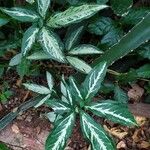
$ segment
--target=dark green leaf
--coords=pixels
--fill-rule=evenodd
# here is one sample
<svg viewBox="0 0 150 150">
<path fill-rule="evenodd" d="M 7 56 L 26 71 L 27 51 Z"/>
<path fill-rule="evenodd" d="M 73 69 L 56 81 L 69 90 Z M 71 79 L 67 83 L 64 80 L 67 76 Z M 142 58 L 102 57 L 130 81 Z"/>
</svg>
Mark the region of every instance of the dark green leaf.
<svg viewBox="0 0 150 150">
<path fill-rule="evenodd" d="M 87 99 L 91 98 L 97 93 L 101 86 L 102 81 L 103 81 L 107 70 L 106 63 L 107 62 L 101 62 L 99 65 L 92 69 L 90 73 L 87 76 L 85 80 L 82 85 L 84 90 L 84 98 Z"/>
<path fill-rule="evenodd" d="M 115 92 L 114 99 L 123 104 L 127 104 L 129 98 L 128 97 L 127 93 L 124 92 L 126 91 L 124 91 L 117 85 L 116 87 L 115 85 L 114 94 Z"/>
<path fill-rule="evenodd" d="M 118 15 L 122 15 L 122 16 L 126 14 L 132 6 L 133 4 L 133 0 L 111 0 L 111 5 L 114 12 Z"/>
<path fill-rule="evenodd" d="M 73 113 L 69 115 L 68 116 L 63 118 L 63 119 L 57 121 L 57 126 L 56 124 L 54 128 L 51 132 L 46 141 L 45 150 L 63 150 L 65 148 L 66 144 L 66 143 L 72 132 L 75 120 L 75 116 Z"/>
<path fill-rule="evenodd" d="M 129 126 L 133 126 L 137 125 L 133 115 L 131 114 L 126 106 L 119 103 L 115 101 L 109 100 L 105 101 L 102 101 L 98 103 L 93 103 L 88 106 L 86 106 L 86 109 L 90 110 L 92 112 L 96 115 L 101 116 L 99 117 L 104 117 L 114 122 L 119 123 L 123 125 Z"/>
<path fill-rule="evenodd" d="M 35 26 L 30 26 L 32 27 L 28 28 L 24 34 L 22 42 L 22 45 L 21 50 L 23 55 L 27 55 L 26 54 L 32 47 L 32 46 L 35 42 L 36 37 L 39 31 L 39 30 L 40 29 Z"/>
<path fill-rule="evenodd" d="M 100 125 L 101 124 L 96 123 L 89 115 L 84 112 L 81 112 L 80 115 L 80 120 L 82 131 L 86 139 L 89 139 L 87 140 L 91 143 L 92 149 L 93 150 L 115 150 L 114 144 L 110 137 L 108 135 Z"/>
<path fill-rule="evenodd" d="M 84 26 L 76 27 L 78 26 L 72 26 L 74 27 L 70 27 L 66 36 L 65 41 L 65 47 L 67 51 L 71 50 L 71 48 L 74 48 L 78 43 L 80 39 Z"/>
<path fill-rule="evenodd" d="M 60 62 L 65 62 L 65 59 L 63 53 L 62 54 L 63 49 L 63 45 L 59 37 L 53 32 L 49 30 L 44 27 L 43 27 L 39 34 L 39 41 L 43 49 L 49 56 L 55 60 L 59 61 Z"/>
<path fill-rule="evenodd" d="M 66 10 L 66 11 L 59 13 L 56 14 L 50 18 L 47 25 L 54 28 L 61 28 L 59 27 L 70 25 L 70 24 L 79 22 L 85 19 L 89 18 L 95 14 L 99 11 L 107 7 L 106 5 L 92 5 L 84 4 L 86 5 L 76 6 L 78 7 L 73 7 L 73 6 Z"/>
<path fill-rule="evenodd" d="M 2 11 L 13 18 L 20 21 L 25 22 L 33 22 L 38 20 L 39 18 L 38 14 L 35 12 L 34 11 L 23 8 L 18 7 L 14 7 L 12 8 L 1 8 L 0 10 Z"/>
</svg>

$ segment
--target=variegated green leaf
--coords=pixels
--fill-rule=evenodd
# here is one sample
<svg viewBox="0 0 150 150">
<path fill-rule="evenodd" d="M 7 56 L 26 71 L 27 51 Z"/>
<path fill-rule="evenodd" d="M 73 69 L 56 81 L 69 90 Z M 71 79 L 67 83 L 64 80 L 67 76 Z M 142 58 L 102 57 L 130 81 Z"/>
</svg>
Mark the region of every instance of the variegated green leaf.
<svg viewBox="0 0 150 150">
<path fill-rule="evenodd" d="M 9 63 L 9 65 L 10 67 L 15 66 L 21 63 L 22 58 L 22 54 L 20 53 L 18 54 L 13 57 L 12 58 Z"/>
<path fill-rule="evenodd" d="M 89 67 L 91 66 L 89 65 L 85 62 L 75 57 L 73 57 L 67 56 L 66 58 L 71 65 L 76 69 L 86 74 L 88 74 L 91 70 L 93 68 Z"/>
<path fill-rule="evenodd" d="M 23 84 L 27 89 L 40 94 L 50 94 L 51 92 L 48 88 L 40 85 L 34 84 L 30 84 L 24 83 L 26 84 Z"/>
<path fill-rule="evenodd" d="M 79 22 L 85 19 L 89 18 L 95 14 L 99 11 L 107 7 L 106 5 L 90 5 L 86 4 L 84 5 L 83 5 L 75 7 L 71 7 L 65 11 L 60 13 L 58 13 L 50 18 L 47 24 L 49 26 L 55 28 L 61 28 L 59 27 L 70 25 L 70 24 Z"/>
<path fill-rule="evenodd" d="M 64 56 L 62 52 L 63 48 L 63 45 L 58 36 L 53 32 L 49 30 L 44 27 L 43 27 L 41 31 L 40 32 L 39 37 L 39 41 L 44 51 L 48 54 L 49 54 L 49 56 L 55 60 L 59 61 L 60 62 L 65 62 L 65 60 Z"/>
<path fill-rule="evenodd" d="M 46 141 L 45 150 L 64 150 L 64 149 L 66 145 L 66 143 L 72 132 L 74 125 L 75 120 L 75 116 L 73 113 L 64 118 L 58 121 L 54 128 L 48 137 Z"/>
<path fill-rule="evenodd" d="M 95 54 L 101 54 L 104 52 L 100 50 L 96 47 L 92 45 L 88 44 L 81 44 L 83 45 L 78 45 L 80 46 L 76 47 L 68 52 L 70 53 L 69 54 L 76 55 L 80 55 Z"/>
<path fill-rule="evenodd" d="M 32 46 L 35 42 L 36 37 L 39 31 L 39 28 L 35 27 L 36 26 L 32 26 L 28 29 L 27 30 L 26 32 L 25 32 L 23 37 L 21 50 L 23 55 L 27 55 L 26 54 L 32 47 Z"/>
<path fill-rule="evenodd" d="M 47 80 L 50 91 L 51 91 L 54 85 L 54 83 L 52 75 L 48 72 L 46 72 Z"/>
<path fill-rule="evenodd" d="M 27 57 L 27 59 L 32 60 L 43 60 L 52 59 L 52 57 L 45 52 L 43 51 L 37 51 L 39 52 L 34 52 L 34 53 Z"/>
<path fill-rule="evenodd" d="M 46 100 L 47 101 L 50 97 L 51 95 L 49 93 L 48 95 L 39 101 L 40 102 L 36 104 L 35 107 L 36 108 L 44 104 Z"/>
<path fill-rule="evenodd" d="M 71 110 L 68 104 L 60 100 L 54 99 L 50 100 L 52 99 L 45 101 L 45 104 L 52 108 L 55 112 L 56 113 L 61 114 L 66 113 L 71 111 Z"/>
<path fill-rule="evenodd" d="M 72 77 L 69 78 L 70 83 L 70 87 L 72 90 L 73 95 L 75 96 L 78 101 L 81 100 L 83 100 L 83 97 L 80 91 L 79 87 L 76 82 L 74 78 Z"/>
<path fill-rule="evenodd" d="M 122 124 L 122 125 L 131 126 L 137 125 L 135 120 L 133 116 L 128 109 L 128 108 L 115 101 L 109 100 L 105 101 L 104 101 L 97 103 L 92 103 L 91 105 L 87 106 L 86 105 L 86 109 L 90 110 L 92 112 L 96 115 L 107 118 L 108 119 L 114 122 Z"/>
<path fill-rule="evenodd" d="M 128 100 L 128 95 L 118 86 L 116 86 L 114 90 L 115 95 L 114 93 L 114 99 L 123 104 L 127 104 Z"/>
<path fill-rule="evenodd" d="M 32 4 L 36 1 L 34 0 L 27 0 L 25 1 L 31 4 Z"/>
<path fill-rule="evenodd" d="M 73 106 L 73 99 L 70 87 L 66 84 L 66 86 L 65 84 L 67 94 L 66 98 L 71 106 L 72 104 Z"/>
<path fill-rule="evenodd" d="M 50 4 L 51 0 L 37 0 L 38 6 L 38 11 L 40 15 L 44 18 L 45 18 L 46 13 Z"/>
<path fill-rule="evenodd" d="M 66 97 L 67 96 L 66 85 L 65 87 L 66 83 L 66 82 L 64 78 L 64 75 L 62 75 L 61 88 L 61 93 L 64 94 L 62 95 Z"/>
<path fill-rule="evenodd" d="M 38 14 L 35 12 L 31 10 L 26 9 L 24 8 L 14 7 L 12 8 L 1 8 L 0 10 L 2 11 L 13 18 L 20 21 L 25 22 L 33 22 L 38 20 L 39 18 Z"/>
<path fill-rule="evenodd" d="M 88 140 L 91 144 L 92 150 L 115 150 L 114 144 L 110 137 L 108 135 L 101 126 L 101 125 L 95 122 L 89 115 L 84 112 L 81 112 L 80 116 L 80 120 L 82 131 L 86 139 L 88 139 Z"/>
<path fill-rule="evenodd" d="M 66 34 L 65 45 L 66 50 L 69 50 L 67 51 L 72 50 L 70 49 L 75 47 L 73 46 L 77 46 L 76 45 L 80 39 L 84 26 L 81 26 L 79 27 L 74 26 L 72 27 L 68 30 L 67 36 Z"/>
<path fill-rule="evenodd" d="M 9 19 L 3 16 L 2 17 L 0 13 L 0 27 L 8 23 L 9 21 Z"/>
<path fill-rule="evenodd" d="M 82 85 L 83 85 L 84 91 L 84 98 L 87 99 L 91 98 L 92 97 L 97 93 L 101 86 L 101 84 L 103 80 L 107 70 L 106 63 L 107 62 L 101 62 L 100 64 L 93 68 L 89 74 L 87 76 L 85 80 Z"/>
</svg>

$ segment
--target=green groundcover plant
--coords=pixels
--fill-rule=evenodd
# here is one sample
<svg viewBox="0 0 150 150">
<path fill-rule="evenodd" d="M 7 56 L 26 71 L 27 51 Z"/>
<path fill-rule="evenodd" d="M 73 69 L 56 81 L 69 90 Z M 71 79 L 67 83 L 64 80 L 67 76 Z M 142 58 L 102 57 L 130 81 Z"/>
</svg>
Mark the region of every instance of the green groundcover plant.
<svg viewBox="0 0 150 150">
<path fill-rule="evenodd" d="M 40 94 L 45 95 L 45 97 L 34 107 L 37 107 L 44 103 L 53 109 L 56 115 L 54 122 L 54 127 L 47 139 L 45 147 L 46 150 L 64 149 L 67 141 L 70 136 L 75 125 L 75 119 L 80 115 L 80 123 L 83 135 L 91 144 L 93 150 L 115 150 L 115 145 L 113 141 L 109 136 L 104 130 L 102 126 L 95 122 L 95 121 L 87 112 L 91 112 L 95 115 L 106 118 L 114 122 L 119 123 L 123 125 L 132 126 L 137 125 L 132 114 L 129 111 L 126 105 L 116 100 L 101 100 L 93 101 L 93 97 L 96 95 L 100 88 L 103 80 L 105 76 L 107 68 L 106 62 L 102 62 L 97 66 L 88 74 L 83 83 L 79 87 L 79 85 L 72 76 L 69 79 L 68 85 L 63 78 L 61 85 L 62 99 L 49 96 L 52 94 L 53 82 L 54 84 L 52 77 L 48 71 L 47 74 L 47 80 L 49 88 L 44 87 L 40 85 L 32 84 L 24 84 L 26 88 Z"/>
<path fill-rule="evenodd" d="M 35 84 L 27 82 L 23 84 L 25 88 L 38 94 L 38 96 L 24 103 L 12 112 L 8 114 L 0 120 L 0 131 L 22 112 L 27 110 L 32 107 L 36 108 L 45 105 L 53 109 L 53 112 L 49 112 L 46 116 L 55 125 L 46 141 L 45 150 L 64 150 L 68 139 L 71 135 L 77 119 L 80 119 L 80 125 L 84 138 L 90 143 L 93 150 L 112 150 L 116 149 L 115 143 L 108 133 L 103 128 L 100 124 L 95 121 L 94 116 L 98 116 L 120 124 L 126 126 L 137 126 L 135 119 L 128 109 L 128 97 L 126 93 L 120 86 L 120 84 L 129 84 L 141 79 L 148 82 L 145 88 L 149 94 L 150 63 L 149 65 L 150 53 L 150 7 L 135 8 L 133 0 L 55 0 L 27 0 L 26 6 L 17 6 L 16 3 L 10 3 L 6 0 L 2 4 L 0 16 L 0 61 L 0 77 L 10 69 L 17 65 L 16 70 L 22 80 L 24 76 L 37 75 L 41 74 L 37 70 L 44 70 L 39 62 L 45 63 L 50 62 L 58 64 L 56 61 L 63 65 L 70 66 L 78 72 L 65 80 L 62 72 L 59 74 L 54 65 L 51 70 L 46 72 L 47 86 Z M 104 94 L 114 92 L 114 97 L 109 99 L 101 99 L 97 98 L 100 92 Z M 106 72 L 115 76 L 115 82 L 106 83 L 107 77 Z M 6 58 L 8 52 L 13 53 L 13 56 L 8 63 L 5 58 Z M 60 89 L 55 85 L 54 78 L 60 79 Z M 137 62 L 141 65 L 143 61 L 147 63 L 137 68 L 132 68 Z M 122 59 L 121 63 L 117 60 Z M 51 74 L 53 72 L 53 78 Z M 8 32 L 5 31 L 7 28 Z"/>
</svg>

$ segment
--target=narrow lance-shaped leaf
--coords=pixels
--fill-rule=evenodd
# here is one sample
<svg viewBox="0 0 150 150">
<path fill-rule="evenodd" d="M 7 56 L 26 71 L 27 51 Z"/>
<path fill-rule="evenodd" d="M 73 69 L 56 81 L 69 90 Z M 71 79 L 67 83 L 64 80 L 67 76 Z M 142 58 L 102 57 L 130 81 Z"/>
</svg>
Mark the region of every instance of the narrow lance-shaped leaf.
<svg viewBox="0 0 150 150">
<path fill-rule="evenodd" d="M 66 99 L 67 99 L 70 105 L 73 105 L 73 99 L 70 87 L 66 84 L 65 86 L 66 88 L 67 95 Z"/>
<path fill-rule="evenodd" d="M 50 91 L 51 91 L 54 85 L 54 83 L 52 75 L 48 72 L 46 72 L 46 75 L 48 84 Z"/>
<path fill-rule="evenodd" d="M 72 77 L 69 78 L 70 83 L 70 87 L 72 90 L 72 92 L 77 99 L 78 101 L 83 100 L 83 97 L 80 91 L 79 87 L 76 82 L 74 78 Z"/>
<path fill-rule="evenodd" d="M 45 101 L 46 101 L 50 98 L 51 94 L 48 94 L 48 95 L 39 101 L 35 106 L 35 108 L 39 107 L 45 103 Z"/>
<path fill-rule="evenodd" d="M 71 65 L 72 66 L 76 69 L 86 74 L 87 74 L 93 69 L 89 66 L 91 65 L 89 65 L 85 62 L 75 57 L 73 57 L 67 56 L 66 58 Z"/>
<path fill-rule="evenodd" d="M 39 52 L 34 52 L 34 53 L 27 57 L 27 59 L 32 60 L 46 60 L 51 59 L 53 58 L 44 51 L 37 51 Z"/>
<path fill-rule="evenodd" d="M 66 143 L 72 132 L 75 120 L 75 116 L 73 113 L 71 114 L 57 122 L 57 124 L 52 131 L 48 137 L 46 141 L 45 150 L 63 150 L 65 148 L 66 144 Z"/>
<path fill-rule="evenodd" d="M 90 110 L 92 112 L 96 115 L 101 116 L 99 117 L 104 117 L 114 122 L 119 123 L 123 125 L 129 126 L 133 126 L 137 125 L 135 120 L 133 116 L 128 109 L 128 108 L 123 105 L 122 106 L 119 102 L 108 100 L 107 101 L 103 101 L 98 103 L 92 103 L 91 105 L 87 106 L 86 105 L 86 109 Z"/>
<path fill-rule="evenodd" d="M 40 94 L 50 94 L 51 92 L 48 88 L 40 85 L 34 84 L 30 84 L 24 83 L 26 84 L 23 84 L 27 89 Z"/>
<path fill-rule="evenodd" d="M 123 57 L 138 47 L 146 41 L 150 39 L 150 20 L 150 13 L 129 32 L 116 44 L 109 49 L 101 56 L 96 60 L 94 61 L 93 65 L 95 65 L 101 62 L 102 61 L 107 61 L 107 65 L 110 65 L 119 59 Z"/>
<path fill-rule="evenodd" d="M 58 13 L 50 18 L 47 25 L 54 28 L 61 28 L 59 27 L 70 25 L 70 24 L 79 22 L 85 19 L 89 18 L 95 14 L 99 11 L 107 7 L 106 5 L 90 5 L 86 4 L 84 5 L 83 5 L 75 7 L 71 7 L 66 10 L 66 11 L 59 13 Z"/>
<path fill-rule="evenodd" d="M 19 54 L 18 54 L 11 58 L 10 63 L 9 61 L 9 65 L 10 67 L 15 66 L 21 63 L 22 55 L 20 52 Z"/>
<path fill-rule="evenodd" d="M 59 61 L 60 62 L 65 62 L 64 56 L 62 52 L 63 48 L 63 45 L 59 38 L 56 34 L 49 30 L 47 30 L 44 26 L 40 32 L 39 37 L 39 41 L 43 49 L 48 55 L 55 60 Z"/>
<path fill-rule="evenodd" d="M 45 18 L 46 13 L 50 4 L 51 0 L 37 0 L 38 6 L 38 11 L 43 18 Z"/>
<path fill-rule="evenodd" d="M 46 101 L 45 100 L 45 104 L 53 109 L 55 113 L 61 114 L 66 113 L 71 111 L 71 110 L 68 104 L 60 100 L 54 99 L 50 99 Z"/>
<path fill-rule="evenodd" d="M 80 39 L 84 26 L 81 26 L 79 27 L 74 26 L 72 27 L 68 30 L 68 32 L 66 36 L 65 43 L 65 47 L 67 51 L 71 50 L 71 48 L 75 48 L 74 47 L 78 42 Z"/>
<path fill-rule="evenodd" d="M 65 87 L 66 83 L 66 82 L 64 78 L 64 75 L 62 75 L 61 86 L 60 84 L 61 88 L 61 93 L 64 94 L 62 95 L 66 97 L 67 96 L 66 85 Z"/>
<path fill-rule="evenodd" d="M 74 55 L 80 55 L 95 54 L 101 54 L 104 52 L 100 50 L 95 46 L 88 44 L 81 44 L 83 45 L 78 45 L 80 46 L 76 47 L 75 48 L 70 50 L 69 53 L 69 54 Z"/>
<path fill-rule="evenodd" d="M 114 93 L 114 99 L 123 104 L 127 104 L 128 100 L 128 95 L 124 92 L 126 91 L 124 91 L 118 86 L 116 86 L 114 90 L 115 95 Z"/>
<path fill-rule="evenodd" d="M 25 22 L 33 22 L 38 20 L 39 18 L 38 14 L 35 12 L 31 10 L 26 9 L 24 8 L 14 7 L 12 8 L 0 8 L 1 12 L 2 11 L 13 18 L 20 21 Z"/>
<path fill-rule="evenodd" d="M 8 23 L 9 21 L 9 19 L 5 17 L 2 17 L 0 14 L 0 27 Z"/>
<path fill-rule="evenodd" d="M 84 112 L 81 112 L 80 116 L 80 120 L 82 131 L 86 139 L 88 139 L 88 140 L 91 144 L 92 150 L 115 150 L 114 144 L 112 140 L 111 139 L 100 125 L 101 124 L 96 123 L 89 115 Z"/>
<path fill-rule="evenodd" d="M 101 86 L 101 84 L 104 79 L 104 77 L 106 73 L 107 69 L 106 64 L 106 62 L 101 62 L 101 63 L 91 70 L 91 71 L 87 76 L 85 80 L 82 85 L 84 90 L 84 98 L 87 99 L 91 98 L 92 97 L 97 93 Z"/>
<path fill-rule="evenodd" d="M 32 46 L 35 42 L 36 37 L 39 30 L 40 29 L 34 26 L 32 26 L 28 29 L 27 30 L 26 32 L 25 32 L 23 37 L 21 50 L 23 55 L 27 55 L 26 54 L 32 47 Z"/>
</svg>

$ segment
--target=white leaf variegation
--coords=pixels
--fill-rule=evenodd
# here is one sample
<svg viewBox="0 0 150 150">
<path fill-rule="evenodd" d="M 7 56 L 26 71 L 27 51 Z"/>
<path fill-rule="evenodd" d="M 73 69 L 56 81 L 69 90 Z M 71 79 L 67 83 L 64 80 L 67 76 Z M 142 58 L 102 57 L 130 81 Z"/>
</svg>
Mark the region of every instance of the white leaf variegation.
<svg viewBox="0 0 150 150">
<path fill-rule="evenodd" d="M 60 85 L 61 87 L 61 92 L 63 95 L 63 96 L 67 97 L 67 96 L 66 83 L 64 75 L 62 75 L 62 80 Z"/>
<path fill-rule="evenodd" d="M 53 109 L 55 113 L 62 114 L 68 112 L 72 111 L 71 110 L 68 104 L 67 103 L 60 100 L 54 99 L 50 100 L 49 100 L 44 103 L 46 104 Z"/>
<path fill-rule="evenodd" d="M 52 75 L 48 72 L 46 72 L 46 74 L 48 85 L 50 90 L 52 90 L 52 89 L 54 85 L 54 83 Z"/>
<path fill-rule="evenodd" d="M 68 85 L 64 85 L 66 86 L 67 97 L 66 98 L 71 106 L 72 104 L 73 106 L 73 99 L 70 87 Z"/>
<path fill-rule="evenodd" d="M 73 57 L 67 56 L 66 58 L 70 64 L 72 66 L 76 69 L 86 74 L 87 74 L 93 69 L 89 66 L 91 65 L 89 65 L 85 62 L 75 57 Z"/>
<path fill-rule="evenodd" d="M 70 86 L 72 90 L 72 92 L 76 98 L 77 99 L 79 100 L 77 101 L 82 100 L 83 100 L 83 98 L 81 94 L 80 90 L 76 82 L 73 77 L 71 77 L 69 78 L 70 84 Z"/>
<path fill-rule="evenodd" d="M 57 35 L 53 32 L 49 30 L 44 27 L 43 27 L 39 34 L 39 41 L 43 49 L 51 58 L 60 62 L 65 62 L 65 59 L 63 53 L 62 54 L 63 49 L 63 45 L 61 41 Z"/>
<path fill-rule="evenodd" d="M 70 136 L 71 135 L 75 120 L 75 116 L 73 113 L 69 115 L 58 121 L 55 127 L 52 131 L 48 137 L 46 141 L 45 150 L 63 150 L 65 148 L 66 144 L 67 141 Z"/>
<path fill-rule="evenodd" d="M 56 14 L 50 18 L 47 25 L 54 28 L 61 28 L 59 27 L 70 25 L 70 24 L 79 22 L 85 19 L 89 18 L 95 14 L 99 11 L 107 7 L 106 5 L 90 5 L 86 4 L 84 5 L 83 5 L 75 7 L 71 7 L 66 10 L 66 11 L 59 13 Z"/>
<path fill-rule="evenodd" d="M 39 30 L 40 29 L 34 26 L 32 26 L 28 29 L 27 30 L 26 32 L 25 32 L 23 37 L 21 50 L 23 55 L 27 55 L 26 54 L 32 47 L 32 46 L 35 42 L 35 40 Z"/>
<path fill-rule="evenodd" d="M 89 115 L 84 112 L 81 112 L 80 116 L 80 120 L 82 131 L 86 139 L 87 137 L 88 141 L 90 141 L 92 149 L 93 150 L 115 150 L 113 141 L 111 139 L 100 125 L 93 120 Z"/>
<path fill-rule="evenodd" d="M 77 55 L 82 55 L 93 54 L 91 55 L 96 54 L 101 54 L 104 52 L 102 51 L 101 51 L 96 47 L 92 45 L 88 44 L 81 44 L 83 45 L 78 45 L 80 46 L 76 47 L 68 52 L 70 53 L 68 54 Z"/>
<path fill-rule="evenodd" d="M 123 125 L 130 126 L 137 125 L 135 120 L 133 116 L 128 109 L 128 108 L 123 105 L 122 106 L 119 102 L 108 100 L 107 101 L 103 101 L 99 103 L 92 103 L 91 105 L 87 106 L 86 105 L 86 109 L 90 110 L 92 112 L 96 115 L 107 118 L 108 119 L 114 122 L 119 123 Z"/>
<path fill-rule="evenodd" d="M 26 84 L 23 84 L 27 89 L 40 94 L 46 94 L 44 95 L 49 94 L 52 92 L 48 89 L 48 88 L 40 85 L 34 84 L 30 84 L 24 83 Z"/>
<path fill-rule="evenodd" d="M 80 39 L 81 34 L 84 28 L 84 26 L 77 27 L 75 26 L 69 29 L 67 34 L 66 36 L 65 43 L 65 47 L 67 51 L 68 49 L 68 51 L 72 49 L 70 48 L 74 48 L 74 47 L 78 42 Z"/>
<path fill-rule="evenodd" d="M 39 18 L 38 14 L 35 12 L 31 10 L 26 9 L 17 7 L 15 7 L 11 8 L 7 9 L 9 8 L 1 8 L 1 12 L 2 11 L 13 18 L 20 21 L 25 22 L 33 22 L 38 20 Z"/>
<path fill-rule="evenodd" d="M 27 57 L 27 59 L 32 60 L 45 60 L 52 59 L 52 57 L 45 52 L 43 51 L 37 51 L 39 52 L 34 52 L 34 53 Z"/>
<path fill-rule="evenodd" d="M 46 100 L 47 101 L 50 97 L 51 95 L 49 93 L 48 95 L 39 101 L 40 102 L 36 104 L 35 107 L 36 108 L 44 104 Z"/>
<path fill-rule="evenodd" d="M 38 11 L 40 15 L 44 18 L 45 18 L 46 13 L 50 4 L 51 0 L 37 0 L 38 6 Z"/>
<path fill-rule="evenodd" d="M 86 99 L 93 97 L 96 93 L 97 93 L 101 86 L 101 84 L 103 80 L 107 70 L 106 62 L 101 62 L 101 63 L 96 66 L 96 67 L 91 70 L 91 71 L 87 76 L 85 80 L 82 85 L 83 85 L 84 91 L 85 100 Z"/>
</svg>

